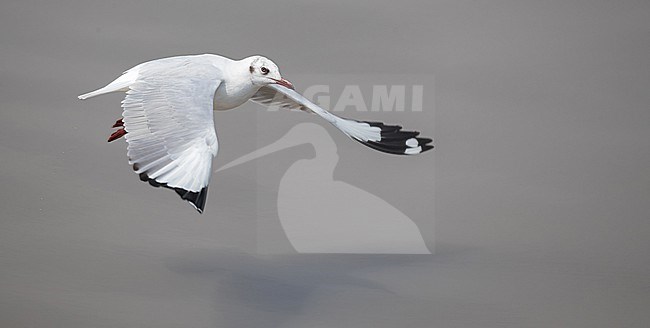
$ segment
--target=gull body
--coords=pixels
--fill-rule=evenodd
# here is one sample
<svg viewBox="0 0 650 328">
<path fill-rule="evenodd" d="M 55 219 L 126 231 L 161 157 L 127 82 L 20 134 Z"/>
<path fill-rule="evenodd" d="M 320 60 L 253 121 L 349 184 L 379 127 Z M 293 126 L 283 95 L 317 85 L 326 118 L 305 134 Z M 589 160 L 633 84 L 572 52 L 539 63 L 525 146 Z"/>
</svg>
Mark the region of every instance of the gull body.
<svg viewBox="0 0 650 328">
<path fill-rule="evenodd" d="M 202 54 L 164 58 L 142 63 L 126 71 L 119 77 L 104 87 L 79 96 L 82 100 L 103 94 L 121 91 L 127 93 L 122 103 L 123 113 L 113 126 L 118 129 L 109 137 L 109 142 L 124 137 L 128 144 L 127 156 L 135 171 L 141 179 L 156 187 L 164 187 L 176 191 L 182 199 L 187 200 L 201 213 L 204 209 L 211 172 L 212 158 L 218 153 L 218 142 L 213 123 L 213 111 L 228 110 L 239 106 L 249 100 L 265 105 L 273 104 L 288 109 L 299 109 L 319 115 L 349 137 L 373 149 L 392 154 L 413 155 L 432 149 L 429 138 L 417 138 L 418 132 L 401 130 L 400 126 L 385 125 L 381 123 L 352 120 L 339 117 L 319 107 L 295 91 L 292 84 L 282 77 L 276 64 L 267 58 L 257 55 L 238 60 L 212 54 Z"/>
</svg>

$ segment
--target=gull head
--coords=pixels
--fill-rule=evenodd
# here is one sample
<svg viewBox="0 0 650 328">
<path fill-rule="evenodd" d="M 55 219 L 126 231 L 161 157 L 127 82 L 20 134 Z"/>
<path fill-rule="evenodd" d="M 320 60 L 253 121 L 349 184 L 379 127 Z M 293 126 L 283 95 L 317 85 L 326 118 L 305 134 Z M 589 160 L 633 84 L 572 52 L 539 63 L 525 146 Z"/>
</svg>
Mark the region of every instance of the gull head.
<svg viewBox="0 0 650 328">
<path fill-rule="evenodd" d="M 244 59 L 250 62 L 248 67 L 252 83 L 259 86 L 264 86 L 270 84 L 278 84 L 291 89 L 294 89 L 292 83 L 282 78 L 280 74 L 279 69 L 275 63 L 269 59 L 262 56 L 254 56 Z"/>
</svg>

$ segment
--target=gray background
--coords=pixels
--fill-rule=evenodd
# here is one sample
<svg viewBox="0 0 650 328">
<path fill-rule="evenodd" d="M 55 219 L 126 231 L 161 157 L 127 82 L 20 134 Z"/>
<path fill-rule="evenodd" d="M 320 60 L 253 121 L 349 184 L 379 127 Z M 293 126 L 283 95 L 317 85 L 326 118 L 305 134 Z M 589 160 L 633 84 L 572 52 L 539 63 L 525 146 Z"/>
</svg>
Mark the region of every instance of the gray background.
<svg viewBox="0 0 650 328">
<path fill-rule="evenodd" d="M 363 2 L 331 1 L 320 3 L 179 2 L 151 1 L 122 3 L 105 1 L 2 1 L 0 11 L 0 327 L 644 327 L 649 322 L 650 286 L 650 148 L 650 3 L 646 1 L 533 1 Z M 350 113 L 346 116 L 399 122 L 437 138 L 435 151 L 407 160 L 366 151 L 333 132 L 341 156 L 335 177 L 376 194 L 411 216 L 436 252 L 430 256 L 334 255 L 258 255 L 256 243 L 260 217 L 273 217 L 274 182 L 294 160 L 311 156 L 310 146 L 300 146 L 215 175 L 205 215 L 199 216 L 169 191 L 153 189 L 139 182 L 126 163 L 124 142 L 106 144 L 110 124 L 120 115 L 118 94 L 86 102 L 76 101 L 76 95 L 104 85 L 122 71 L 147 59 L 204 51 L 239 58 L 260 52 L 277 61 L 285 77 L 300 76 L 296 85 L 314 83 L 317 76 L 396 74 L 435 76 L 435 90 L 426 89 L 425 113 Z M 218 114 L 215 119 L 222 147 L 216 163 L 222 164 L 282 136 L 293 124 L 314 119 L 297 113 L 269 113 L 249 104 L 241 109 Z"/>
</svg>

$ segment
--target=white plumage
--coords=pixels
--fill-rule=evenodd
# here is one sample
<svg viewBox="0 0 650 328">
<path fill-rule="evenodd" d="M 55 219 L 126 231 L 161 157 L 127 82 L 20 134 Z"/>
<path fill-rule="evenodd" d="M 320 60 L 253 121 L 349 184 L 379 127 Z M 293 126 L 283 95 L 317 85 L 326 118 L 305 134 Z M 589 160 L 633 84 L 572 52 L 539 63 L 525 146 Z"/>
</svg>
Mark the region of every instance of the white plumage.
<svg viewBox="0 0 650 328">
<path fill-rule="evenodd" d="M 319 107 L 295 91 L 291 83 L 282 78 L 276 65 L 264 56 L 252 56 L 238 61 L 216 55 L 201 55 L 172 57 L 150 61 L 131 68 L 105 87 L 79 96 L 80 100 L 111 92 L 126 91 L 126 96 L 122 103 L 123 111 L 122 118 L 113 126 L 119 129 L 110 137 L 109 141 L 125 136 L 127 142 L 129 162 L 141 179 L 157 187 L 161 186 L 175 190 L 182 198 L 188 201 L 201 213 L 204 209 L 211 172 L 212 157 L 217 156 L 218 142 L 213 123 L 213 110 L 227 110 L 238 106 L 249 100 L 267 105 L 274 103 L 284 108 L 298 108 L 312 112 L 325 119 L 351 138 L 380 151 L 396 154 L 415 154 L 431 149 L 431 139 L 417 138 L 418 132 L 404 131 L 398 126 L 390 126 L 377 122 L 356 121 L 339 117 Z"/>
</svg>

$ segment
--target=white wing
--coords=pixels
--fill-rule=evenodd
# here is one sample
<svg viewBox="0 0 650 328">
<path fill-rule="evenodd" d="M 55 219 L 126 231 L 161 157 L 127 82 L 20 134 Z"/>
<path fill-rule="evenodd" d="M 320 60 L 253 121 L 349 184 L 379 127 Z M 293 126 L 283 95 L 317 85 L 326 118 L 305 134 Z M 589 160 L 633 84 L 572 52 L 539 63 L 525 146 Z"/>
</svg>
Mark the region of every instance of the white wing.
<svg viewBox="0 0 650 328">
<path fill-rule="evenodd" d="M 222 72 L 208 61 L 197 57 L 176 57 L 170 59 L 146 63 L 139 67 L 138 78 L 130 85 L 125 98 L 122 103 L 124 127 L 127 133 L 125 137 L 128 144 L 128 154 L 129 162 L 141 179 L 156 187 L 161 186 L 175 190 L 182 198 L 190 202 L 201 213 L 206 201 L 208 184 L 210 179 L 212 159 L 218 152 L 218 143 L 213 121 L 213 100 L 215 92 L 222 80 Z"/>
<path fill-rule="evenodd" d="M 432 143 L 432 139 L 426 138 L 417 138 L 420 132 L 412 131 L 402 131 L 401 126 L 393 125 L 386 125 L 380 122 L 372 122 L 360 121 L 342 118 L 331 113 L 323 109 L 310 101 L 300 94 L 293 90 L 277 84 L 270 84 L 261 88 L 251 99 L 255 102 L 265 105 L 273 105 L 288 109 L 297 109 L 308 110 L 316 114 L 325 119 L 348 136 L 357 141 L 371 148 L 388 153 L 404 155 L 409 155 L 418 154 L 434 147 L 428 143 Z"/>
</svg>

